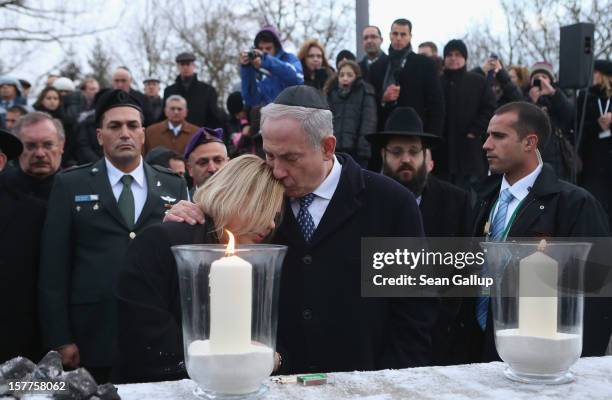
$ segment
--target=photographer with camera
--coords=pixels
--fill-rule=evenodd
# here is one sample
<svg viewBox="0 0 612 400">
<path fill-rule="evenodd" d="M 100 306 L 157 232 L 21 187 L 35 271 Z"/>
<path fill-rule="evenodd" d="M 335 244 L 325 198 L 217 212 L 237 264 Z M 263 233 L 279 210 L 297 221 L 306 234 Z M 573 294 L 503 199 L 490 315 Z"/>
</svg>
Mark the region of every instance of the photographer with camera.
<svg viewBox="0 0 612 400">
<path fill-rule="evenodd" d="M 524 97 L 520 88 L 516 85 L 513 82 L 508 71 L 503 66 L 497 54 L 491 53 L 482 66 L 473 69 L 470 71 L 487 77 L 487 80 L 491 86 L 496 98 L 497 106 L 499 107 L 505 104 L 516 101 L 523 101 Z"/>
<path fill-rule="evenodd" d="M 240 52 L 241 76 L 241 90 L 246 106 L 251 107 L 259 107 L 264 106 L 273 101 L 280 92 L 287 87 L 304 83 L 301 63 L 295 55 L 284 51 L 277 30 L 272 26 L 265 26 L 255 37 L 253 50 Z"/>
<path fill-rule="evenodd" d="M 557 89 L 554 84 L 554 74 L 552 65 L 546 62 L 537 62 L 531 67 L 530 84 L 526 100 L 541 108 L 550 118 L 552 131 L 546 143 L 542 143 L 541 152 L 543 161 L 551 165 L 560 179 L 571 181 L 572 176 L 571 171 L 576 156 L 574 147 L 570 140 L 570 133 L 572 129 L 574 112 L 572 104 L 561 90 Z"/>
</svg>

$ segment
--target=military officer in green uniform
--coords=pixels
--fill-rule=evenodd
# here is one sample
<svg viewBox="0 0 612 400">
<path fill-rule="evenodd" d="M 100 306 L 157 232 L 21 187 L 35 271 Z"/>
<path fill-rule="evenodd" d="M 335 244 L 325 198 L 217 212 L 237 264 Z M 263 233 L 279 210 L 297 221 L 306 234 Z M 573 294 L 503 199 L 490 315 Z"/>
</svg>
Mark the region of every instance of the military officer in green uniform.
<svg viewBox="0 0 612 400">
<path fill-rule="evenodd" d="M 187 198 L 186 182 L 167 168 L 150 166 L 143 161 L 141 151 L 144 141 L 143 115 L 139 101 L 121 90 L 113 90 L 103 95 L 96 107 L 97 138 L 104 151 L 104 158 L 97 162 L 65 171 L 57 175 L 49 200 L 47 217 L 43 228 L 39 282 L 39 312 L 43 341 L 46 348 L 59 350 L 66 368 L 86 367 L 100 384 L 108 380 L 112 363 L 116 333 L 116 304 L 113 294 L 113 287 L 129 243 L 149 225 L 161 223 L 165 210 L 178 201 Z"/>
</svg>

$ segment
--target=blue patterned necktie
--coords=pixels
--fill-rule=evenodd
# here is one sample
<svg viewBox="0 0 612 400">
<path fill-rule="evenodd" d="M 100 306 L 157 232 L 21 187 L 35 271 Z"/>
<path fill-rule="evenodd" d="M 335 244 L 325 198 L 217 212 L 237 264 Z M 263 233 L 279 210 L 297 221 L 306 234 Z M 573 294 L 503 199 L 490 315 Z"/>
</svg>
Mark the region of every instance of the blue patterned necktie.
<svg viewBox="0 0 612 400">
<path fill-rule="evenodd" d="M 313 218 L 308 209 L 312 203 L 316 195 L 312 193 L 310 193 L 299 199 L 300 208 L 297 217 L 297 222 L 304 238 L 307 243 L 311 241 L 310 240 L 315 230 L 315 226 Z"/>
<path fill-rule="evenodd" d="M 505 227 L 505 223 L 509 204 L 510 204 L 514 197 L 507 187 L 500 194 L 498 207 L 492 222 L 489 239 L 492 241 L 499 241 L 505 239 L 502 237 Z M 490 297 L 488 296 L 482 296 L 477 299 L 476 308 L 476 317 L 479 325 L 484 332 L 486 327 L 488 308 Z M 487 274 L 489 270 L 486 263 L 483 268 L 483 274 Z"/>
</svg>

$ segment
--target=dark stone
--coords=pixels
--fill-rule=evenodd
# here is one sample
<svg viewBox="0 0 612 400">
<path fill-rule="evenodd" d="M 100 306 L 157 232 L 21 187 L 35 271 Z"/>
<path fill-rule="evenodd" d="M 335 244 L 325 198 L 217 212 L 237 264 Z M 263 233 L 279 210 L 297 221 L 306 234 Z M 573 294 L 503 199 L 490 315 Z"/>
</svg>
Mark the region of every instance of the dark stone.
<svg viewBox="0 0 612 400">
<path fill-rule="evenodd" d="M 79 369 L 65 373 L 62 377 L 67 384 L 70 392 L 76 394 L 80 398 L 86 399 L 96 393 L 98 386 L 94 379 L 87 370 L 83 368 L 79 368 Z"/>
<path fill-rule="evenodd" d="M 111 383 L 105 383 L 107 384 L 100 385 L 97 390 L 96 395 L 100 400 L 120 400 L 120 396 L 118 394 L 118 389 Z"/>
<path fill-rule="evenodd" d="M 35 377 L 41 380 L 48 379 L 52 379 L 59 378 L 63 372 L 62 359 L 61 355 L 55 351 L 49 351 L 40 361 L 37 366 L 37 370 L 35 372 Z"/>
</svg>

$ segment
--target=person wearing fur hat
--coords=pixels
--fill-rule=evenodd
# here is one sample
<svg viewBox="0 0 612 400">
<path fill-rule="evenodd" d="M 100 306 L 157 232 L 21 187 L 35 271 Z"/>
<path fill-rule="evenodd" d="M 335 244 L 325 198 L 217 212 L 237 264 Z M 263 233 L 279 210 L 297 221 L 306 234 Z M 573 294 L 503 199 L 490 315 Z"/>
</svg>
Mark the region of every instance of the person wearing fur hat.
<svg viewBox="0 0 612 400">
<path fill-rule="evenodd" d="M 530 76 L 530 85 L 526 96 L 528 101 L 538 106 L 547 113 L 551 121 L 552 133 L 546 143 L 542 143 L 541 155 L 544 162 L 551 165 L 560 179 L 571 181 L 574 158 L 574 151 L 569 138 L 573 123 L 574 110 L 571 103 L 562 91 L 556 88 L 553 68 L 551 64 L 543 61 L 534 64 L 531 69 Z"/>
<path fill-rule="evenodd" d="M 444 48 L 444 69 L 441 80 L 446 102 L 445 106 L 446 112 L 444 131 L 446 146 L 434 150 L 433 156 L 438 169 L 442 176 L 447 175 L 451 182 L 469 191 L 481 177 L 486 176 L 487 170 L 484 156 L 481 149 L 482 139 L 486 132 L 487 125 L 496 107 L 495 96 L 485 77 L 466 70 L 466 63 L 468 56 L 467 47 L 462 40 L 455 39 L 448 42 Z"/>
<path fill-rule="evenodd" d="M 580 140 L 579 153 L 582 159 L 583 167 L 581 178 L 581 184 L 595 196 L 602 204 L 612 222 L 612 137 L 611 133 L 612 111 L 612 62 L 608 60 L 598 60 L 594 62 L 593 84 L 586 93 L 580 92 L 577 103 L 578 111 L 578 120 L 582 119 L 582 112 L 584 101 L 586 101 L 586 105 L 584 117 L 584 126 Z"/>
<path fill-rule="evenodd" d="M 254 41 L 254 48 L 250 51 L 240 52 L 241 92 L 246 106 L 251 107 L 264 106 L 273 101 L 282 90 L 288 87 L 304 83 L 303 69 L 300 61 L 294 54 L 286 52 L 282 46 L 279 33 L 274 26 L 264 26 L 256 35 Z"/>
</svg>

